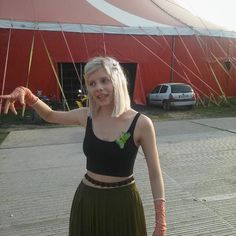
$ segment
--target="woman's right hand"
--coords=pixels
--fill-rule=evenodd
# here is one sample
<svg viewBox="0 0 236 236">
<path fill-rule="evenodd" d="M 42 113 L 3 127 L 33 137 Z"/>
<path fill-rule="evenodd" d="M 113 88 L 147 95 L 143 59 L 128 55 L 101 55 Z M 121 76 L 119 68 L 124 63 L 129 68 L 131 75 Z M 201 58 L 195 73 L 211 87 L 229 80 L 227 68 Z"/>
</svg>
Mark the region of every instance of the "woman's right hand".
<svg viewBox="0 0 236 236">
<path fill-rule="evenodd" d="M 11 111 L 15 114 L 17 114 L 17 112 L 14 105 L 15 102 L 19 100 L 20 104 L 24 105 L 26 104 L 30 106 L 34 105 L 38 100 L 38 97 L 33 94 L 28 88 L 21 86 L 19 87 L 18 87 L 11 93 L 7 95 L 0 95 L 0 99 L 4 99 L 6 100 L 4 108 L 4 113 L 7 114 L 10 108 Z"/>
</svg>

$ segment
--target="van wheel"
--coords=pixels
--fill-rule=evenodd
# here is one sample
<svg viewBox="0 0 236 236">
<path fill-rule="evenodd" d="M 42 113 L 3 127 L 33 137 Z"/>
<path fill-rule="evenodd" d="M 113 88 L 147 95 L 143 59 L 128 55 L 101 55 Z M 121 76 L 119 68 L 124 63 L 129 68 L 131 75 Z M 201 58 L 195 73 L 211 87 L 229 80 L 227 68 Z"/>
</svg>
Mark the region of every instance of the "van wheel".
<svg viewBox="0 0 236 236">
<path fill-rule="evenodd" d="M 170 110 L 170 103 L 167 101 L 163 101 L 163 109 L 166 110 Z"/>
</svg>

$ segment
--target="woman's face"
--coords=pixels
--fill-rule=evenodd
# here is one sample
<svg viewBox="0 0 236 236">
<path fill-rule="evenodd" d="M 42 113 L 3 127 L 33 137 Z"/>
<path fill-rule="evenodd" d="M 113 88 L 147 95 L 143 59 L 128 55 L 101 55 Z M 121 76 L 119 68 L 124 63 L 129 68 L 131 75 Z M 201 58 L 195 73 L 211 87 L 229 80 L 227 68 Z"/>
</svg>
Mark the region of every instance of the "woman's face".
<svg viewBox="0 0 236 236">
<path fill-rule="evenodd" d="M 104 68 L 100 68 L 89 76 L 87 79 L 87 86 L 88 92 L 92 97 L 97 105 L 102 106 L 109 106 L 114 105 L 114 88 L 111 80 Z"/>
</svg>

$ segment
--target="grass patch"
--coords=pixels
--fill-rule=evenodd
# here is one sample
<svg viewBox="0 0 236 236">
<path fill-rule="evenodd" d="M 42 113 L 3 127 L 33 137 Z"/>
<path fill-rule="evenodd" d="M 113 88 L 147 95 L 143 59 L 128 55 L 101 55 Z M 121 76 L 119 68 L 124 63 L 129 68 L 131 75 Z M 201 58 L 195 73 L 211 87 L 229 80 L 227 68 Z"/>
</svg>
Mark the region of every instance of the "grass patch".
<svg viewBox="0 0 236 236">
<path fill-rule="evenodd" d="M 17 110 L 18 114 L 16 115 L 10 112 L 7 114 L 1 114 L 0 117 L 0 124 L 4 124 L 2 125 L 9 124 L 16 124 L 14 125 L 21 124 L 25 124 L 32 123 L 33 119 L 33 111 L 31 110 L 26 110 L 23 118 L 22 116 L 22 112 L 21 110 Z"/>
<path fill-rule="evenodd" d="M 57 127 L 60 125 L 51 124 L 44 121 L 36 114 L 31 110 L 26 110 L 25 113 L 24 117 L 22 117 L 22 111 L 18 109 L 17 113 L 19 114 L 15 115 L 10 112 L 7 114 L 3 114 L 3 112 L 0 116 L 0 144 L 2 143 L 5 138 L 6 138 L 10 131 L 14 130 L 25 129 L 45 128 L 50 127 Z"/>
<path fill-rule="evenodd" d="M 13 125 L 15 126 L 27 124 L 29 122 L 28 119 L 29 114 L 31 116 L 32 111 L 26 111 L 24 119 L 21 115 L 15 115 L 11 113 L 7 114 L 7 115 L 2 113 L 0 116 L 0 144 L 2 143 L 9 133 L 9 127 Z M 19 114 L 21 114 L 21 111 L 19 111 Z"/>
<path fill-rule="evenodd" d="M 0 132 L 0 145 L 2 143 L 9 133 L 10 132 Z"/>
<path fill-rule="evenodd" d="M 198 105 L 193 109 L 180 108 L 167 111 L 163 110 L 161 107 L 149 106 L 145 106 L 133 105 L 133 108 L 139 111 L 144 114 L 148 115 L 151 119 L 156 120 L 171 120 L 192 119 L 209 118 L 232 117 L 236 117 L 236 98 L 228 99 L 228 103 L 221 103 L 220 105 L 216 105 L 208 102 L 207 106 Z M 32 110 L 26 110 L 24 118 L 21 115 L 21 110 L 19 110 L 17 116 L 11 113 L 7 114 L 0 114 L 0 145 L 10 132 L 8 131 L 24 127 L 28 129 L 31 128 L 37 128 L 58 127 L 58 125 L 48 123 L 44 121 L 34 114 Z"/>
<path fill-rule="evenodd" d="M 224 102 L 218 105 L 210 103 L 205 107 L 202 106 L 198 106 L 194 109 L 194 113 L 198 114 L 204 117 L 210 117 L 208 118 L 215 117 L 235 117 L 236 115 L 236 98 L 231 98 L 233 99 L 228 99 L 228 103 Z"/>
<path fill-rule="evenodd" d="M 228 103 L 222 102 L 222 103 L 218 105 L 209 102 L 204 106 L 200 105 L 196 105 L 194 109 L 189 109 L 185 107 L 177 108 L 172 108 L 171 110 L 167 111 L 163 110 L 161 107 L 151 106 L 136 106 L 135 104 L 134 108 L 143 113 L 147 115 L 154 120 L 170 120 L 189 119 L 210 118 L 231 117 L 236 117 L 236 98 L 232 99 L 228 99 Z"/>
</svg>

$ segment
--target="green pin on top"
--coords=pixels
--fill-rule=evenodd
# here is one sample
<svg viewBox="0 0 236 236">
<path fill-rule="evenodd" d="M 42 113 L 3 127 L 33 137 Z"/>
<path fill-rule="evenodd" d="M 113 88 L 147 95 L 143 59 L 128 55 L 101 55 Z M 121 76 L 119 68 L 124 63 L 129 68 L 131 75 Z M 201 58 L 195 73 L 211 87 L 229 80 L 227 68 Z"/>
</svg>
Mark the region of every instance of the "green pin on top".
<svg viewBox="0 0 236 236">
<path fill-rule="evenodd" d="M 116 142 L 121 149 L 123 149 L 125 144 L 130 137 L 132 135 L 128 132 L 124 133 L 126 132 L 122 132 L 122 134 L 119 139 L 116 140 Z"/>
</svg>

